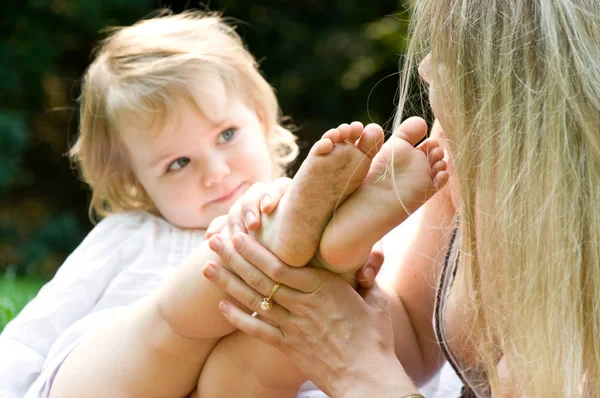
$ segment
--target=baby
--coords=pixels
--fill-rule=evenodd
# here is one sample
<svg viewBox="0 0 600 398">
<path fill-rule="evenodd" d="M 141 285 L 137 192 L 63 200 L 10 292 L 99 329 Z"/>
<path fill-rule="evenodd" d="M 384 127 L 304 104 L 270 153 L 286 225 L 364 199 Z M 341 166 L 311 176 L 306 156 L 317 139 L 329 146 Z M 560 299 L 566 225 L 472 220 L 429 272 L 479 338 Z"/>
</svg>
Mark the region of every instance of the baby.
<svg viewBox="0 0 600 398">
<path fill-rule="evenodd" d="M 91 210 L 104 218 L 59 269 L 55 277 L 0 335 L 0 349 L 10 362 L 0 364 L 0 382 L 13 396 L 184 396 L 194 392 L 204 396 L 227 396 L 219 377 L 228 376 L 231 390 L 240 388 L 244 396 L 294 396 L 305 378 L 278 351 L 246 336 L 239 336 L 216 309 L 224 294 L 203 277 L 200 267 L 207 261 L 221 261 L 204 240 L 204 232 L 214 218 L 226 214 L 234 203 L 255 183 L 273 181 L 298 154 L 294 136 L 278 123 L 279 109 L 273 90 L 258 71 L 256 62 L 235 32 L 214 15 L 190 12 L 179 15 L 165 14 L 113 32 L 100 47 L 83 80 L 80 135 L 71 152 L 92 192 Z M 272 215 L 264 216 L 261 240 L 283 259 L 300 267 L 319 252 L 318 264 L 353 276 L 388 225 L 382 225 L 363 237 L 350 233 L 341 240 L 338 231 L 362 203 L 377 198 L 385 168 L 390 165 L 395 178 L 385 180 L 399 188 L 407 210 L 397 203 L 382 203 L 381 212 L 396 211 L 399 221 L 435 191 L 436 170 L 443 170 L 442 151 L 435 151 L 434 141 L 413 149 L 419 137 L 392 137 L 378 153 L 384 135 L 380 126 L 355 123 L 330 130 L 316 143 Z M 260 350 L 268 360 L 235 356 L 245 350 Z M 361 240 L 347 256 L 340 256 L 339 250 Z M 208 357 L 215 357 L 204 370 Z"/>
</svg>

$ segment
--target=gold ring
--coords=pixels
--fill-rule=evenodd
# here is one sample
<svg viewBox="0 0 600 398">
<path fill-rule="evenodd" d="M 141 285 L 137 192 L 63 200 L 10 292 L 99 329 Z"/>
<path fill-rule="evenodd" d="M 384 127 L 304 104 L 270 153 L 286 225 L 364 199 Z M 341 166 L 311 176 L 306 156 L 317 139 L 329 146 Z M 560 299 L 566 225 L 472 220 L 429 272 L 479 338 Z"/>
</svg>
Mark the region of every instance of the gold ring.
<svg viewBox="0 0 600 398">
<path fill-rule="evenodd" d="M 265 311 L 270 311 L 273 307 L 273 301 L 271 301 L 271 300 L 273 296 L 281 286 L 278 282 L 273 288 L 270 293 L 268 297 L 263 298 L 260 303 L 261 308 Z"/>
</svg>

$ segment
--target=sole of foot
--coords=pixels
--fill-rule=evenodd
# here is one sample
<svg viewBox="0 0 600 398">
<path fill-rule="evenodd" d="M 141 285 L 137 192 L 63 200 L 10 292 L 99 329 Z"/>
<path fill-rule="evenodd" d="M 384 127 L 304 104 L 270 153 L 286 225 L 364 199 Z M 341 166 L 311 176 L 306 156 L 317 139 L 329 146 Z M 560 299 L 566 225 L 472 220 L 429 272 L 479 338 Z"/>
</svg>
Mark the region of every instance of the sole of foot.
<svg viewBox="0 0 600 398">
<path fill-rule="evenodd" d="M 337 207 L 360 186 L 368 173 L 373 159 L 380 149 L 383 142 L 383 130 L 378 125 L 370 125 L 365 128 L 359 121 L 351 124 L 342 124 L 338 128 L 327 131 L 313 146 L 278 205 L 277 209 L 270 215 L 262 215 L 262 228 L 255 233 L 256 238 L 287 264 L 298 267 L 306 265 L 317 252 L 322 234 Z"/>
<path fill-rule="evenodd" d="M 447 183 L 448 176 L 444 153 L 436 140 L 428 139 L 416 147 L 414 146 L 426 136 L 427 126 L 423 119 L 414 117 L 405 120 L 385 143 L 373 160 L 367 176 L 361 185 L 337 210 L 324 232 L 320 245 L 319 258 L 325 267 L 335 272 L 346 274 L 356 272 L 365 262 L 374 244 L 401 223 Z"/>
</svg>

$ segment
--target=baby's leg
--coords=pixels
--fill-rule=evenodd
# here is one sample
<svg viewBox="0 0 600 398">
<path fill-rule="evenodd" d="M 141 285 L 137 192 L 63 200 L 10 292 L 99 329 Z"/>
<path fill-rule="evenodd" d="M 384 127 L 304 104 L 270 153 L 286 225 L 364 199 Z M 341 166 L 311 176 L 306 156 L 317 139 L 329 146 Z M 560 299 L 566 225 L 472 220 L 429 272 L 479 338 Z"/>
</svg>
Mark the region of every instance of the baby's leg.
<svg viewBox="0 0 600 398">
<path fill-rule="evenodd" d="M 427 140 L 415 149 L 414 145 L 424 137 L 427 131 L 426 123 L 421 118 L 411 118 L 403 122 L 374 158 L 367 176 L 359 188 L 339 207 L 323 233 L 318 258 L 323 265 L 334 272 L 354 274 L 365 262 L 374 244 L 403 221 L 416 210 L 445 184 L 447 180 L 446 164 L 443 160 L 444 153 L 435 140 Z"/>
<path fill-rule="evenodd" d="M 202 265 L 209 260 L 221 263 L 220 257 L 213 252 L 206 241 L 190 255 L 167 282 L 153 294 L 125 308 L 117 315 L 111 316 L 86 333 L 62 365 L 54 380 L 51 391 L 52 397 L 126 396 L 143 397 L 183 397 L 195 388 L 201 370 L 208 356 L 223 336 L 232 332 L 234 328 L 218 311 L 218 302 L 228 297 L 225 292 L 206 279 L 201 272 Z"/>
<path fill-rule="evenodd" d="M 225 398 L 234 397 L 257 398 L 294 398 L 300 387 L 307 379 L 301 371 L 279 350 L 240 331 L 236 331 L 222 339 L 209 357 L 198 380 L 197 397 Z"/>
<path fill-rule="evenodd" d="M 323 138 L 315 144 L 273 213 L 268 215 L 262 215 L 262 228 L 253 233 L 254 237 L 267 247 L 283 261 L 293 266 L 304 266 L 314 256 L 318 249 L 322 234 L 334 211 L 361 183 L 367 174 L 373 157 L 377 152 L 383 140 L 383 132 L 379 126 L 371 125 L 364 130 L 361 123 L 355 122 L 350 125 L 345 124 L 324 134 Z"/>
</svg>

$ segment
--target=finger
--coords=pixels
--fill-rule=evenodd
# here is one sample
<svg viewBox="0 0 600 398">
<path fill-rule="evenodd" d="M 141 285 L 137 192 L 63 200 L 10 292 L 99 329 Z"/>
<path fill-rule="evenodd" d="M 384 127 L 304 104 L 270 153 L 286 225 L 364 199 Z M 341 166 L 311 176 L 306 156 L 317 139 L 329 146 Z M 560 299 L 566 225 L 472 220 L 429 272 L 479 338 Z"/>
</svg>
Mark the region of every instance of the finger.
<svg viewBox="0 0 600 398">
<path fill-rule="evenodd" d="M 382 242 L 380 239 L 373 248 L 368 261 L 373 269 L 376 277 L 377 276 L 383 265 L 385 259 Z"/>
<path fill-rule="evenodd" d="M 244 233 L 247 232 L 245 224 L 242 216 L 240 200 L 237 200 L 232 206 L 229 211 L 227 215 L 227 226 L 229 231 L 231 235 L 242 232 Z"/>
<path fill-rule="evenodd" d="M 205 238 L 207 239 L 216 234 L 217 234 L 221 233 L 223 229 L 227 226 L 227 221 L 228 217 L 227 215 L 223 215 L 223 216 L 216 217 L 210 224 L 207 229 L 205 234 Z"/>
<path fill-rule="evenodd" d="M 289 266 L 281 261 L 279 258 L 249 236 L 245 234 L 235 234 L 232 239 L 235 249 L 248 263 L 253 264 L 253 267 L 260 270 L 270 278 L 291 288 L 306 293 L 310 293 L 316 291 L 320 286 L 320 280 L 316 274 L 325 271 L 307 267 L 302 267 L 298 268 Z"/>
<path fill-rule="evenodd" d="M 370 254 L 367 260 L 363 266 L 355 273 L 355 278 L 359 286 L 365 288 L 369 288 L 372 284 L 375 278 L 375 274 L 373 269 L 371 265 L 372 261 L 372 254 Z"/>
<path fill-rule="evenodd" d="M 384 261 L 384 257 L 382 247 L 379 241 L 373 248 L 367 260 L 363 266 L 357 271 L 356 275 L 356 279 L 360 287 L 365 288 L 371 287 L 376 277 L 379 272 Z"/>
<path fill-rule="evenodd" d="M 244 224 L 247 230 L 254 230 L 259 228 L 261 224 L 260 221 L 260 201 L 270 185 L 259 182 L 251 186 L 238 202 L 240 207 L 239 218 Z"/>
<path fill-rule="evenodd" d="M 229 265 L 234 272 L 244 281 L 247 286 L 257 294 L 256 298 L 260 297 L 260 299 L 270 295 L 273 288 L 277 283 L 282 284 L 274 295 L 272 300 L 280 304 L 287 309 L 292 309 L 299 300 L 297 291 L 292 287 L 286 286 L 284 282 L 278 281 L 276 282 L 251 263 L 246 260 L 242 255 L 235 250 L 230 239 L 221 235 L 215 235 L 208 240 L 209 247 L 220 256 L 224 263 Z M 256 303 L 251 303 L 254 310 L 256 307 Z"/>
<path fill-rule="evenodd" d="M 224 317 L 235 327 L 247 334 L 258 339 L 283 351 L 284 346 L 283 342 L 284 338 L 282 331 L 277 327 L 269 324 L 244 312 L 229 302 L 224 300 L 219 303 L 219 309 Z"/>
<path fill-rule="evenodd" d="M 281 324 L 287 315 L 287 310 L 274 302 L 275 296 L 271 300 L 273 307 L 269 310 L 263 309 L 260 304 L 265 296 L 259 293 L 246 284 L 238 277 L 225 268 L 214 262 L 209 261 L 204 266 L 202 270 L 203 275 L 209 280 L 222 289 L 232 297 L 251 311 L 256 313 L 276 324 Z"/>
<path fill-rule="evenodd" d="M 282 177 L 277 179 L 267 187 L 267 190 L 262 197 L 260 201 L 260 209 L 264 214 L 269 214 L 275 210 L 281 198 L 287 190 L 292 180 L 286 177 Z"/>
</svg>

